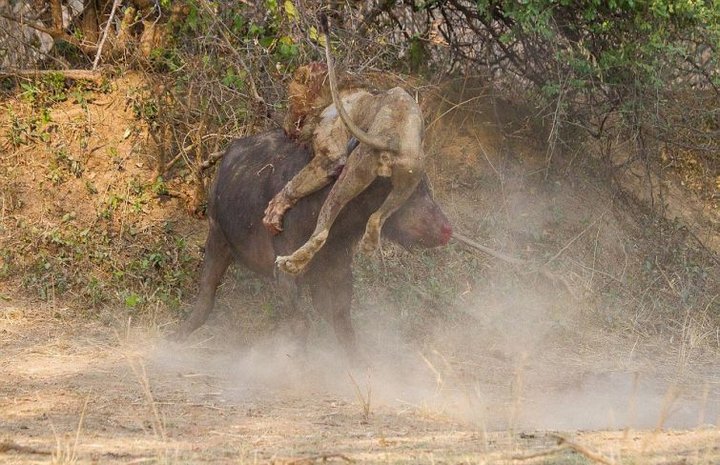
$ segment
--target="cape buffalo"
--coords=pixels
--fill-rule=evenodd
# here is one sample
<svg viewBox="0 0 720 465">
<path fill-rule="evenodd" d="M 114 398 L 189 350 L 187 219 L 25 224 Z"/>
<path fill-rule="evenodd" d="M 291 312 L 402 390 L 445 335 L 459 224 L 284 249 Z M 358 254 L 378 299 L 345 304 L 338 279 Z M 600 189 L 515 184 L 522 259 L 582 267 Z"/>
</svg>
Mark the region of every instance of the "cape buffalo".
<svg viewBox="0 0 720 465">
<path fill-rule="evenodd" d="M 320 209 L 329 191 L 329 186 L 302 199 L 287 215 L 284 232 L 273 237 L 262 224 L 263 212 L 268 202 L 311 158 L 310 150 L 292 141 L 281 129 L 233 141 L 224 155 L 209 194 L 208 207 L 209 233 L 207 238 L 198 299 L 192 312 L 175 333 L 176 339 L 183 339 L 204 323 L 213 307 L 217 287 L 233 258 L 253 271 L 269 277 L 275 276 L 295 330 L 304 342 L 308 329 L 307 320 L 296 304 L 299 298 L 298 286 L 308 286 L 314 308 L 330 322 L 340 342 L 351 356 L 356 353 L 356 338 L 350 315 L 353 281 L 351 266 L 354 247 L 363 234 L 368 218 L 382 204 L 392 187 L 387 179 L 379 178 L 369 187 L 345 206 L 331 229 L 326 245 L 321 249 L 302 275 L 294 276 L 276 270 L 275 257 L 293 252 L 311 236 Z M 452 229 L 445 215 L 432 198 L 424 178 L 407 202 L 389 218 L 383 230 L 383 236 L 403 246 L 437 247 L 446 244 L 452 235 Z"/>
</svg>

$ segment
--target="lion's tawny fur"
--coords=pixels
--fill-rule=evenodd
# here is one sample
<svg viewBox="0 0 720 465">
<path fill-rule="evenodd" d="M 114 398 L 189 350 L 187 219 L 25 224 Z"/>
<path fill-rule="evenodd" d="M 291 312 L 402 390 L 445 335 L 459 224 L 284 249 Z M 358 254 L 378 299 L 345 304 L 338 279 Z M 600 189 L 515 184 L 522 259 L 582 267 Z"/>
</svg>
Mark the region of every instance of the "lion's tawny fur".
<svg viewBox="0 0 720 465">
<path fill-rule="evenodd" d="M 302 143 L 308 143 L 312 141 L 314 132 L 321 119 L 320 115 L 324 109 L 333 103 L 328 77 L 327 64 L 319 62 L 312 63 L 298 67 L 294 73 L 292 81 L 288 84 L 288 110 L 283 125 L 285 132 L 292 138 Z M 338 87 L 343 93 L 359 89 L 367 89 L 369 85 L 360 78 L 341 71 L 338 76 Z"/>
</svg>

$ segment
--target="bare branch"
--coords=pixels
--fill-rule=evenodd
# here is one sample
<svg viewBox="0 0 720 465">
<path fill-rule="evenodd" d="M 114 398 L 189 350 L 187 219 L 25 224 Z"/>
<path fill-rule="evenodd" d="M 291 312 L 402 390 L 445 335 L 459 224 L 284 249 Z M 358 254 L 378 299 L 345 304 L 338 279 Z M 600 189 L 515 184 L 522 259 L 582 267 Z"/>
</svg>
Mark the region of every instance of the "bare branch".
<svg viewBox="0 0 720 465">
<path fill-rule="evenodd" d="M 617 463 L 601 454 L 592 450 L 585 446 L 574 442 L 563 436 L 558 434 L 551 434 L 551 436 L 557 439 L 559 445 L 566 445 L 573 450 L 593 461 L 605 465 L 617 465 Z"/>
<path fill-rule="evenodd" d="M 111 26 L 115 13 L 120 2 L 120 0 L 114 0 L 110 14 L 108 19 L 101 39 L 99 44 L 97 48 L 97 52 L 94 60 L 92 69 L 94 70 L 97 68 L 100 58 L 102 54 L 102 49 L 105 42 L 107 38 L 108 32 Z"/>
<path fill-rule="evenodd" d="M 51 10 L 53 22 L 53 26 L 56 31 L 64 31 L 64 27 L 63 20 L 61 0 L 51 0 Z"/>
<path fill-rule="evenodd" d="M 226 43 L 228 48 L 235 56 L 247 77 L 251 93 L 255 100 L 265 106 L 267 106 L 267 104 L 263 97 L 259 95 L 250 69 L 245 62 L 243 57 L 236 48 L 232 45 L 232 41 L 226 25 L 220 21 L 218 21 L 219 25 L 218 29 Z M 216 13 L 207 2 L 207 0 L 201 0 L 201 3 L 204 9 L 211 15 L 213 19 L 218 20 Z"/>
</svg>

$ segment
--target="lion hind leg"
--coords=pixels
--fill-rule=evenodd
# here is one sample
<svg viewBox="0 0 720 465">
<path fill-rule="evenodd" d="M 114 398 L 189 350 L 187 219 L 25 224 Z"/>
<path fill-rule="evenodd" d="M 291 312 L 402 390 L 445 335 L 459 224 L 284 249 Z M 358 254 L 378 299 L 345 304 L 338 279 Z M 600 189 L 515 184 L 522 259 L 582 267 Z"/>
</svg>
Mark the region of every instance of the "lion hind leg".
<svg viewBox="0 0 720 465">
<path fill-rule="evenodd" d="M 292 274 L 302 273 L 316 253 L 321 249 L 327 239 L 331 227 L 338 215 L 347 203 L 368 187 L 376 177 L 376 171 L 372 163 L 368 163 L 367 154 L 356 153 L 348 159 L 348 164 L 333 187 L 321 208 L 315 230 L 306 243 L 289 256 L 283 256 L 277 257 L 276 263 L 281 270 Z"/>
<path fill-rule="evenodd" d="M 359 250 L 364 253 L 371 253 L 378 248 L 383 225 L 386 220 L 405 203 L 415 190 L 421 178 L 421 170 L 417 170 L 399 169 L 395 167 L 392 174 L 392 181 L 393 187 L 383 203 L 370 217 L 367 222 L 365 232 L 359 244 Z"/>
</svg>

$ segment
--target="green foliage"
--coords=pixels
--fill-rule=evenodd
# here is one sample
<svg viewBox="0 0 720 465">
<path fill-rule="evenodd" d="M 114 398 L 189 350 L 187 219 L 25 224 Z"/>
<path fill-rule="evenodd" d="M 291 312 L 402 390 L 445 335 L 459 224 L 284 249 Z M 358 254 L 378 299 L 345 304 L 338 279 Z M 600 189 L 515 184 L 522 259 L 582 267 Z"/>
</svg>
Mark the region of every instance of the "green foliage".
<svg viewBox="0 0 720 465">
<path fill-rule="evenodd" d="M 59 73 L 50 73 L 37 80 L 24 82 L 20 83 L 21 91 L 20 96 L 26 102 L 37 108 L 45 107 L 67 100 L 67 90 L 66 81 L 63 75 Z"/>
<path fill-rule="evenodd" d="M 223 85 L 238 90 L 242 90 L 245 88 L 245 84 L 244 73 L 238 73 L 234 67 L 229 67 L 226 72 L 221 81 Z"/>
<path fill-rule="evenodd" d="M 158 176 L 152 184 L 151 187 L 152 192 L 157 196 L 168 195 L 169 192 L 162 176 Z"/>
<path fill-rule="evenodd" d="M 160 303 L 171 309 L 178 308 L 186 293 L 193 285 L 198 257 L 191 253 L 184 237 L 175 233 L 170 222 L 141 230 L 136 227 L 138 212 L 131 212 L 120 220 L 124 227 L 114 232 L 113 222 L 107 217 L 105 221 L 93 222 L 88 228 L 77 221 L 74 212 L 68 212 L 56 226 L 43 230 L 26 223 L 19 224 L 16 232 L 21 241 L 15 248 L 4 250 L 0 255 L 0 278 L 7 278 L 12 274 L 21 274 L 23 287 L 39 298 L 48 301 L 65 297 L 70 293 L 83 298 L 83 304 L 94 307 L 114 301 L 138 312 L 149 305 Z M 134 198 L 126 199 L 111 195 L 111 202 L 117 207 L 122 202 L 132 202 Z"/>
<path fill-rule="evenodd" d="M 51 136 L 48 130 L 48 124 L 52 121 L 50 115 L 49 111 L 45 108 L 39 112 L 34 112 L 24 116 L 19 116 L 10 108 L 8 111 L 9 123 L 6 134 L 8 141 L 15 147 L 28 144 L 39 141 L 44 142 L 48 142 Z"/>
<path fill-rule="evenodd" d="M 0 251 L 0 279 L 5 279 L 10 277 L 15 271 L 14 254 L 9 250 Z"/>
<path fill-rule="evenodd" d="M 158 101 L 145 94 L 141 90 L 135 89 L 128 95 L 128 102 L 133 112 L 134 117 L 139 120 L 149 123 L 153 122 L 157 119 L 159 110 L 159 105 Z"/>
<path fill-rule="evenodd" d="M 5 134 L 12 146 L 16 147 L 36 142 L 50 142 L 52 138 L 52 122 L 51 110 L 57 104 L 68 100 L 86 110 L 90 99 L 91 91 L 108 92 L 110 88 L 109 81 L 103 80 L 97 85 L 82 81 L 69 82 L 61 73 L 50 73 L 37 79 L 19 82 L 18 95 L 23 102 L 29 105 L 31 111 L 17 113 L 8 105 L 7 116 L 8 123 Z"/>
<path fill-rule="evenodd" d="M 486 20 L 495 20 L 503 26 L 502 41 L 506 46 L 522 46 L 539 53 L 522 57 L 530 61 L 522 73 L 546 90 L 557 90 L 566 81 L 570 82 L 569 88 L 582 92 L 603 92 L 609 95 L 611 105 L 616 105 L 623 99 L 633 96 L 651 94 L 672 83 L 682 62 L 694 62 L 698 44 L 714 45 L 720 43 L 720 4 L 711 2 L 663 0 L 642 1 L 626 0 L 601 1 L 597 0 L 570 1 L 566 0 L 530 0 L 522 2 L 479 0 L 478 10 Z M 709 68 L 717 74 L 717 66 Z"/>
<path fill-rule="evenodd" d="M 143 298 L 134 292 L 124 292 L 124 303 L 127 307 L 131 309 L 135 309 L 141 302 Z"/>
<path fill-rule="evenodd" d="M 60 148 L 56 153 L 54 158 L 51 162 L 51 170 L 62 170 L 78 178 L 82 176 L 84 169 L 81 162 L 74 157 L 64 148 Z"/>
</svg>

